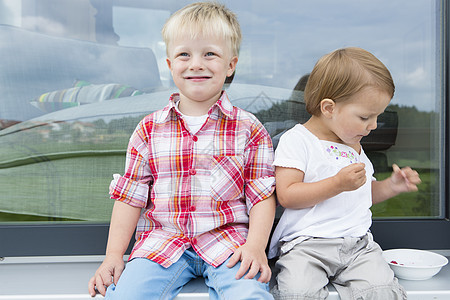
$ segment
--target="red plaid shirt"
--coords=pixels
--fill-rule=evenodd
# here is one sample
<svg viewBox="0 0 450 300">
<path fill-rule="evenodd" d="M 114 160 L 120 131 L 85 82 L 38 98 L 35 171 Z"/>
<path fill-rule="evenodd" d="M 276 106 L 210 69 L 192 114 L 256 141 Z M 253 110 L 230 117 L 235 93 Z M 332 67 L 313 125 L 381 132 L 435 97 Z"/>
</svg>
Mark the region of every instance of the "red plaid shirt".
<svg viewBox="0 0 450 300">
<path fill-rule="evenodd" d="M 251 114 L 232 105 L 224 91 L 222 97 L 209 109 L 207 121 L 194 136 L 190 133 L 175 105 L 179 98 L 178 94 L 172 95 L 166 107 L 147 116 L 140 122 L 130 139 L 127 152 L 125 174 L 122 176 L 116 175 L 110 186 L 110 198 L 144 209 L 137 226 L 136 241 L 130 258 L 145 257 L 167 267 L 178 260 L 185 250 L 191 247 L 208 263 L 216 267 L 223 263 L 239 246 L 245 243 L 248 231 L 248 213 L 255 204 L 271 195 L 274 190 L 273 150 L 270 137 L 260 122 Z"/>
</svg>

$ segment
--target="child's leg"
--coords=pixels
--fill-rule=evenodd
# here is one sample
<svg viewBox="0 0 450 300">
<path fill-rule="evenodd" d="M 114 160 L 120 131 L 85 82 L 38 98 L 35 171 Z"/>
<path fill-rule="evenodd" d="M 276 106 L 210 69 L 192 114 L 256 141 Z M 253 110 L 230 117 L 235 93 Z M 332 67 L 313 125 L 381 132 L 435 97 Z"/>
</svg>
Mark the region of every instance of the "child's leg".
<svg viewBox="0 0 450 300">
<path fill-rule="evenodd" d="M 276 283 L 271 292 L 275 299 L 297 299 L 301 300 L 326 299 L 329 293 L 327 287 L 329 274 L 334 273 L 332 261 L 336 261 L 337 244 L 332 244 L 333 240 L 319 240 L 311 238 L 301 242 L 295 246 L 288 252 L 280 256 L 276 263 Z"/>
<path fill-rule="evenodd" d="M 398 300 L 407 298 L 406 293 L 399 284 L 392 271 L 382 256 L 382 251 L 380 247 L 377 243 L 373 242 L 370 232 L 360 242 L 356 244 L 353 253 L 353 261 L 341 273 L 337 275 L 333 283 L 340 295 L 341 299 L 354 299 L 375 300 L 379 299 L 388 300 Z"/>
<path fill-rule="evenodd" d="M 236 274 L 240 266 L 240 263 L 236 264 L 233 268 L 229 268 L 225 265 L 229 262 L 227 259 L 223 264 L 216 268 L 213 267 L 205 263 L 204 274 L 206 284 L 210 287 L 210 299 L 231 299 L 235 300 L 240 299 L 253 299 L 257 300 L 274 299 L 270 293 L 268 284 L 262 283 L 257 281 L 258 276 L 253 279 L 246 279 L 242 278 L 238 280 L 235 279 Z"/>
<path fill-rule="evenodd" d="M 152 299 L 173 299 L 180 291 L 185 284 L 195 277 L 192 272 L 191 267 L 188 261 L 190 258 L 183 254 L 179 261 L 172 265 L 167 269 L 152 261 L 144 258 L 137 258 L 127 263 L 124 271 L 119 279 L 117 286 L 112 285 L 108 288 L 105 299 L 116 300 L 131 299 L 129 300 Z"/>
</svg>

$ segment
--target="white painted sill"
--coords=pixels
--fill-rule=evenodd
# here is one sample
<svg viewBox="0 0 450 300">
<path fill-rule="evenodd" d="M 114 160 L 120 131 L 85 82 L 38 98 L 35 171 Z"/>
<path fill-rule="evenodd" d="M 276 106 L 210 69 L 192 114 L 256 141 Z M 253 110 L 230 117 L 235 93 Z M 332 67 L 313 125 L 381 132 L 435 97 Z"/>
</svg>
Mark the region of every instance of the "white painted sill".
<svg viewBox="0 0 450 300">
<path fill-rule="evenodd" d="M 104 299 L 101 295 L 91 298 L 87 291 L 87 285 L 88 281 L 102 261 L 105 256 L 59 256 L 57 257 L 9 257 L 0 259 L 0 300 L 28 300 L 41 299 L 50 300 L 54 299 L 71 300 Z M 409 300 L 450 300 L 450 264 L 442 269 L 439 274 L 428 280 L 422 281 L 399 280 L 407 291 Z M 202 279 L 196 279 L 184 287 L 175 300 L 191 299 L 200 300 L 209 299 L 208 290 Z M 330 286 L 330 294 L 328 299 L 333 300 L 340 299 L 334 288 Z M 435 251 L 450 258 L 450 250 Z"/>
</svg>

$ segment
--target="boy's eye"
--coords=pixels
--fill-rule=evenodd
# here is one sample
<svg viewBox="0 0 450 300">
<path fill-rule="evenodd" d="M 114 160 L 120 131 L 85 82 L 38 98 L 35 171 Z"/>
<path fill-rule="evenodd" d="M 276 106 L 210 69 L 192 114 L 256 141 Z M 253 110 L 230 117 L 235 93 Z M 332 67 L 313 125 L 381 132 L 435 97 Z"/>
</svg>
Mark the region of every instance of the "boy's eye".
<svg viewBox="0 0 450 300">
<path fill-rule="evenodd" d="M 363 121 L 366 121 L 370 119 L 367 117 L 362 117 L 361 115 L 360 119 Z"/>
<path fill-rule="evenodd" d="M 213 56 L 216 54 L 212 52 L 208 52 L 207 51 L 206 56 Z"/>
<path fill-rule="evenodd" d="M 178 57 L 182 57 L 182 58 L 190 56 L 189 55 L 189 54 L 185 52 L 181 52 L 183 53 L 179 53 L 175 56 Z"/>
</svg>

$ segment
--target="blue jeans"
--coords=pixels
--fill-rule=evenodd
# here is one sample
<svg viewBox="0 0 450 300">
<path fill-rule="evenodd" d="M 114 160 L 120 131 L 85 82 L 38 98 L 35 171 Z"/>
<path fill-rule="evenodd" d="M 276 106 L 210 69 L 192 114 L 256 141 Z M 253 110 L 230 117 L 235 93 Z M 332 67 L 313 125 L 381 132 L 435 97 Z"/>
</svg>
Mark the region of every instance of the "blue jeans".
<svg viewBox="0 0 450 300">
<path fill-rule="evenodd" d="M 235 277 L 241 263 L 236 264 L 232 269 L 226 266 L 228 260 L 216 268 L 204 262 L 193 250 L 188 249 L 176 263 L 172 264 L 169 268 L 165 268 L 150 260 L 143 258 L 137 258 L 127 263 L 126 267 L 119 280 L 116 286 L 112 285 L 108 288 L 105 299 L 116 300 L 121 300 L 125 299 L 129 300 L 158 299 L 173 299 L 181 291 L 182 287 L 192 279 L 200 276 L 205 278 L 205 282 L 209 289 L 209 293 L 210 299 L 230 299 L 234 300 L 243 299 L 274 299 L 268 290 L 268 284 L 258 282 L 257 278 L 251 279 L 243 279 L 236 280 Z"/>
</svg>

